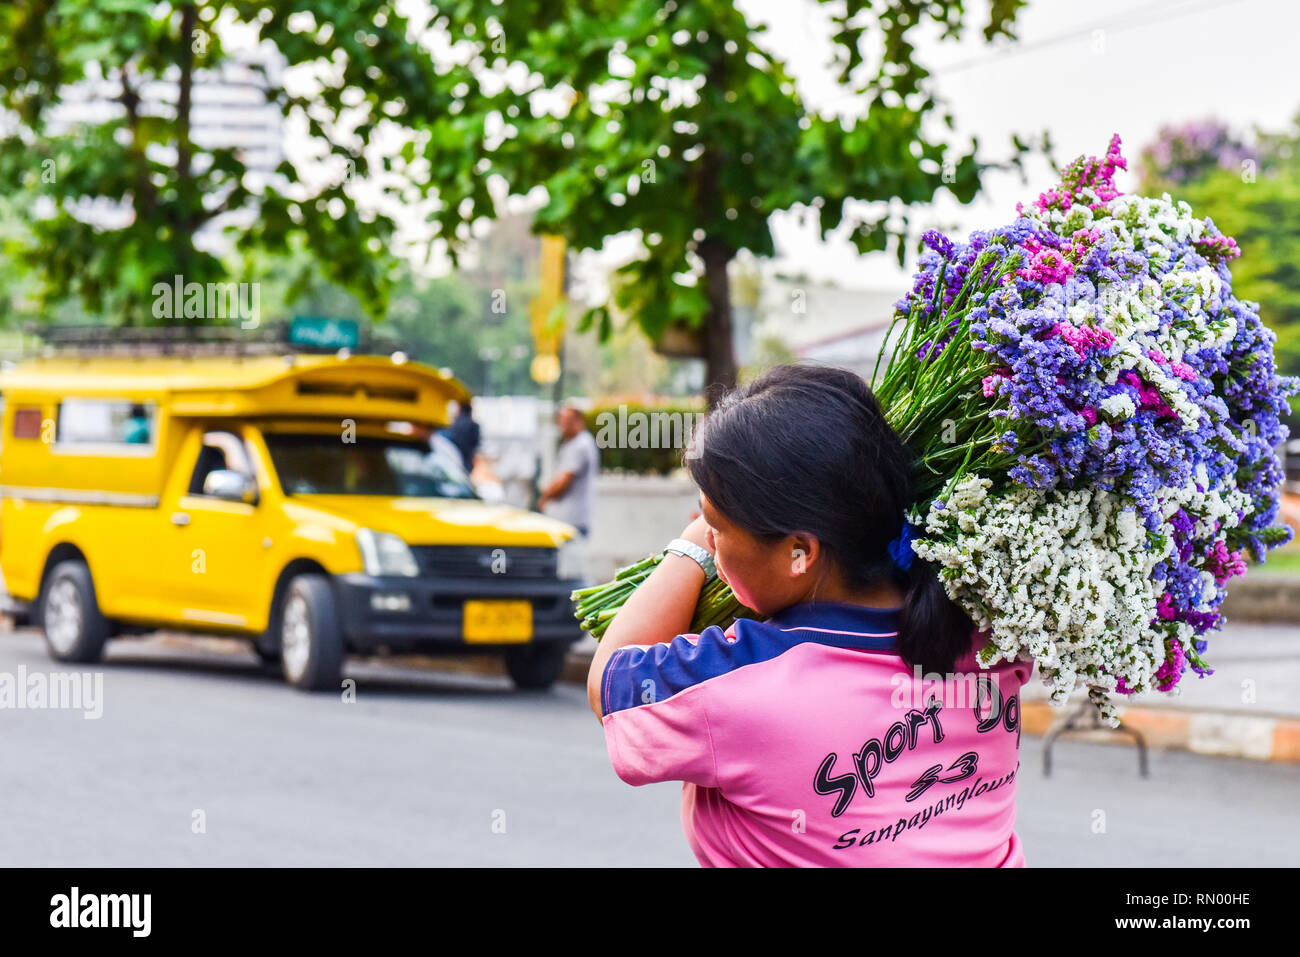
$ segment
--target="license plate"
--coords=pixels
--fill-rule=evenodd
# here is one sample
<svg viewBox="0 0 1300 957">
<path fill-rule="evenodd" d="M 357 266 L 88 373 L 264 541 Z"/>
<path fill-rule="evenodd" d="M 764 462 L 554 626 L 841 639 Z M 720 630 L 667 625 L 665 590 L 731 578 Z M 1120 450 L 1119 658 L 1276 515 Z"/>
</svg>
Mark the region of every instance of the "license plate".
<svg viewBox="0 0 1300 957">
<path fill-rule="evenodd" d="M 465 643 L 486 644 L 525 643 L 532 639 L 532 604 L 527 601 L 466 601 L 463 606 L 463 635 Z"/>
</svg>

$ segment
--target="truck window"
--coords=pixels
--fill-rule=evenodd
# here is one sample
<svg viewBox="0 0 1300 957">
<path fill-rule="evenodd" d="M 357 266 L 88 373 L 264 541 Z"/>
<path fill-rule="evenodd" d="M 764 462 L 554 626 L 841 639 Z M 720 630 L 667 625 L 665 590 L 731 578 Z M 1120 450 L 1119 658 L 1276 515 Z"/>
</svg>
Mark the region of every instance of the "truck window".
<svg viewBox="0 0 1300 957">
<path fill-rule="evenodd" d="M 55 445 L 150 446 L 154 441 L 155 404 L 113 399 L 64 399 L 58 406 Z"/>
<path fill-rule="evenodd" d="M 210 431 L 205 434 L 188 489 L 189 495 L 203 495 L 204 484 L 207 477 L 212 471 L 227 470 L 239 472 L 255 480 L 255 476 L 246 447 L 240 437 L 228 431 Z"/>
<path fill-rule="evenodd" d="M 311 494 L 400 496 L 472 499 L 477 497 L 468 477 L 432 453 L 427 443 L 403 439 L 357 437 L 353 443 L 342 443 L 336 434 L 267 434 L 266 442 L 283 490 L 287 495 L 306 495 Z"/>
</svg>

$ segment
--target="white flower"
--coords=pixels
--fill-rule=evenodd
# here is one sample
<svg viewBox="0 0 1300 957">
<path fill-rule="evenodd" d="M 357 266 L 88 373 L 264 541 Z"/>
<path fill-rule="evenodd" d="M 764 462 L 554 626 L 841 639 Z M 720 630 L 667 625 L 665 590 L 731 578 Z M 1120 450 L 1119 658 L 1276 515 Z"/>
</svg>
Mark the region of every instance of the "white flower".
<svg viewBox="0 0 1300 957">
<path fill-rule="evenodd" d="M 1169 555 L 1173 545 L 1172 526 L 1164 523 L 1159 547 L 1147 536 L 1131 499 L 1098 488 L 1067 491 L 1030 489 L 1012 486 L 990 492 L 991 481 L 972 474 L 956 485 L 945 509 L 931 508 L 926 519 L 927 537 L 913 542 L 917 555 L 939 566 L 946 591 L 992 639 L 983 659 L 985 664 L 1029 655 L 1036 660 L 1055 697 L 1064 698 L 1079 684 L 1103 694 L 1114 690 L 1119 677 L 1133 690 L 1147 690 L 1165 658 L 1164 643 L 1170 625 L 1159 620 L 1154 607 L 1164 585 L 1151 579 L 1153 569 Z M 1188 497 L 1185 490 L 1163 489 L 1165 498 Z"/>
<path fill-rule="evenodd" d="M 1117 393 L 1104 398 L 1100 404 L 1100 408 L 1110 419 L 1121 420 L 1130 418 L 1136 414 L 1136 408 L 1131 398 L 1126 393 Z"/>
</svg>

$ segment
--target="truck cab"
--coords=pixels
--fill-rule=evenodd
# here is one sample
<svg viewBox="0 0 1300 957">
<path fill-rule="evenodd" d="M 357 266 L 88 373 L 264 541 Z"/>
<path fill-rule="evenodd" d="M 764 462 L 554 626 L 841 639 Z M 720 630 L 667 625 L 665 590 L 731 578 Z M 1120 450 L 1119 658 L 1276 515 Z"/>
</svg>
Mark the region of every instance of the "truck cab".
<svg viewBox="0 0 1300 957">
<path fill-rule="evenodd" d="M 249 356 L 53 356 L 29 360 L 0 375 L 0 567 L 11 601 L 43 629 L 51 657 L 76 663 L 99 660 L 110 637 L 163 628 L 243 638 L 293 686 L 307 690 L 338 689 L 347 654 L 494 652 L 502 655 L 516 686 L 543 689 L 559 678 L 568 648 L 581 634 L 571 614 L 570 593 L 579 583 L 560 560 L 573 527 L 524 509 L 480 501 L 459 465 L 430 452 L 429 434 L 447 424 L 448 403 L 469 398 L 464 386 L 446 373 L 397 357 L 289 354 Z"/>
</svg>

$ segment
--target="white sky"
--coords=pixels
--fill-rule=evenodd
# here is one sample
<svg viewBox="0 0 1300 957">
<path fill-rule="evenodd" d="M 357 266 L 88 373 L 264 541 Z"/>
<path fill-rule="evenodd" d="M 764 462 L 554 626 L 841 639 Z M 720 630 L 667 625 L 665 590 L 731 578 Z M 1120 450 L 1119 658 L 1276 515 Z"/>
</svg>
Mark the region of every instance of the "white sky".
<svg viewBox="0 0 1300 957">
<path fill-rule="evenodd" d="M 1012 132 L 1026 137 L 1046 128 L 1053 135 L 1055 158 L 1062 163 L 1081 153 L 1101 155 L 1112 133 L 1119 132 L 1132 170 L 1142 146 L 1155 137 L 1160 125 L 1215 116 L 1246 134 L 1255 124 L 1270 130 L 1283 129 L 1300 108 L 1300 3 L 1288 0 L 1032 0 L 1018 17 L 1018 41 L 1001 51 L 986 44 L 976 29 L 961 43 L 918 43 L 918 58 L 936 74 L 939 94 L 950 104 L 962 144 L 977 136 L 982 160 L 1008 157 Z M 860 257 L 847 241 L 823 243 L 792 216 L 774 222 L 781 269 L 860 288 L 900 287 L 906 276 L 890 253 Z M 822 25 L 804 19 L 813 4 L 786 0 L 739 0 L 750 19 L 771 25 L 763 45 L 784 59 L 810 103 L 827 103 L 834 90 Z M 1011 221 L 1017 200 L 1030 200 L 1054 181 L 1050 167 L 1044 161 L 1026 166 L 1031 182 L 1022 185 L 1016 172 L 986 176 L 986 190 L 971 206 L 942 201 L 921 217 L 927 226 L 956 226 L 957 235 Z M 1121 172 L 1120 189 L 1133 189 L 1136 178 Z M 976 3 L 977 17 L 982 18 L 987 5 Z"/>
</svg>

